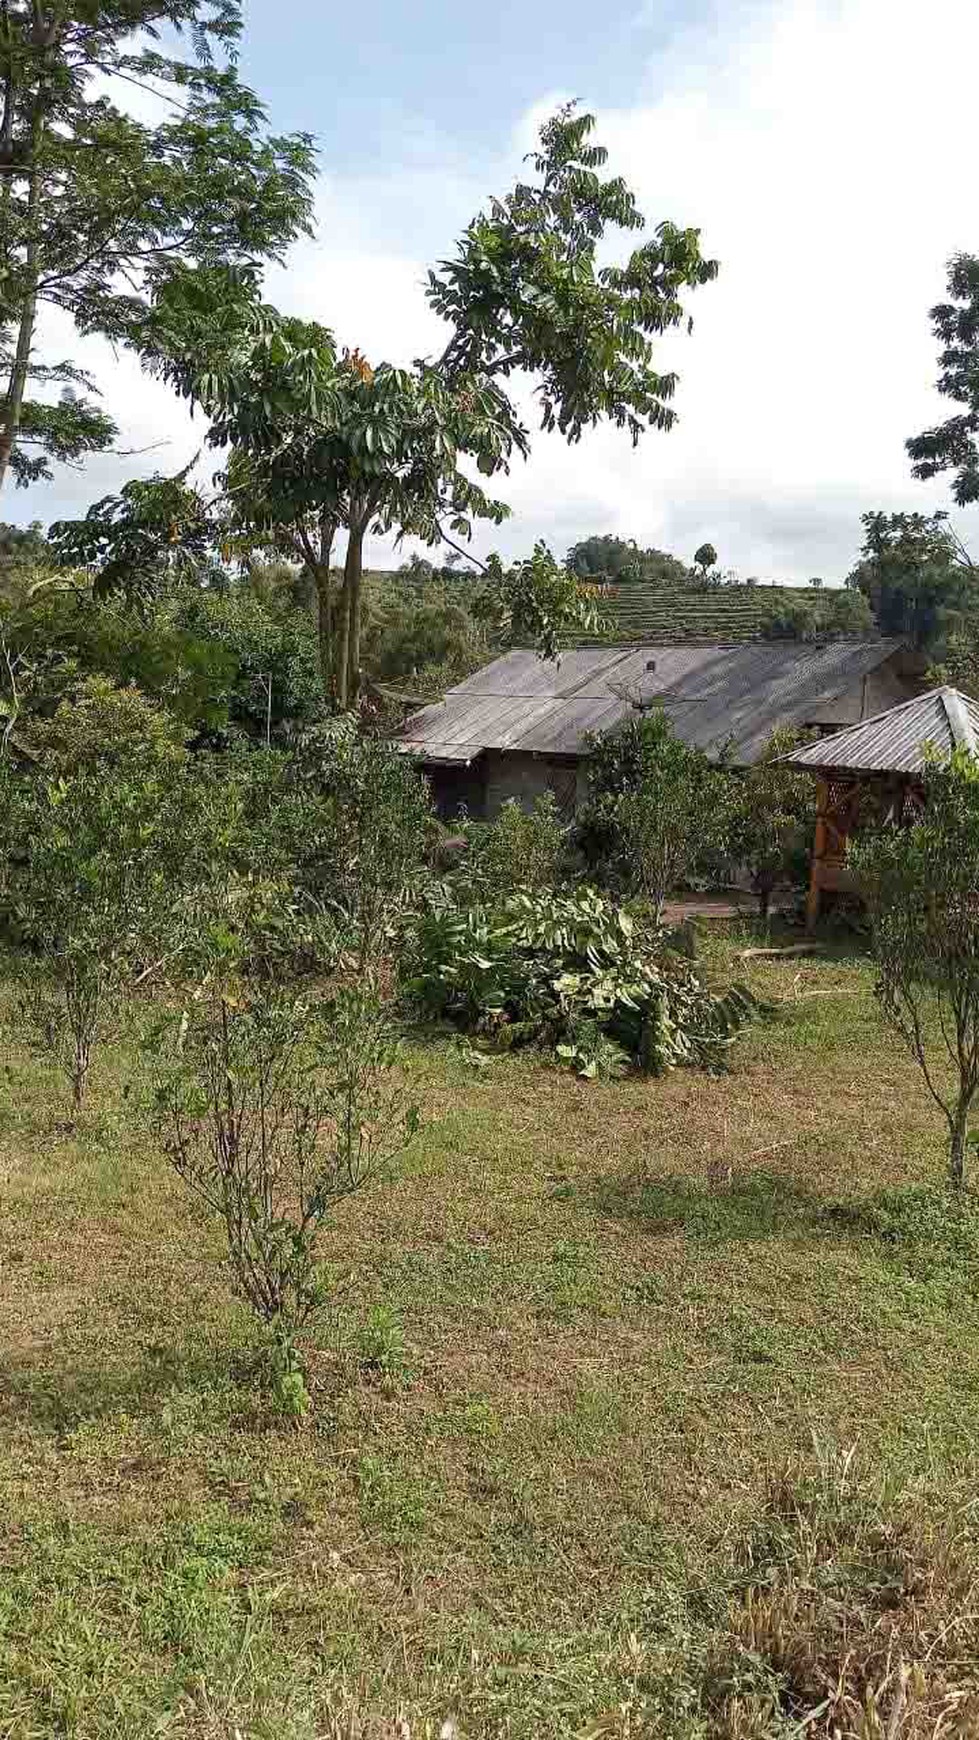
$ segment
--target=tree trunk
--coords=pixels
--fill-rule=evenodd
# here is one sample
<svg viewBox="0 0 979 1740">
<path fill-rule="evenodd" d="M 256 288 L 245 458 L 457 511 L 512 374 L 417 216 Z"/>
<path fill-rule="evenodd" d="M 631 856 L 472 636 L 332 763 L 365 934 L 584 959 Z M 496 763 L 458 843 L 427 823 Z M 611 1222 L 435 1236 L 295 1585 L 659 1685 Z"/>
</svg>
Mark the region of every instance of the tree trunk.
<svg viewBox="0 0 979 1740">
<path fill-rule="evenodd" d="M 330 586 L 330 563 L 336 522 L 325 512 L 321 518 L 318 554 L 318 560 L 313 572 L 316 598 L 317 630 L 320 670 L 327 702 L 333 704 L 336 698 L 336 688 L 333 658 L 332 605 Z"/>
<path fill-rule="evenodd" d="M 348 565 L 351 579 L 349 647 L 348 704 L 355 707 L 359 698 L 360 682 L 360 652 L 362 609 L 363 542 L 365 528 L 363 523 L 351 537 L 348 547 Z"/>
<path fill-rule="evenodd" d="M 955 1189 L 961 1188 L 965 1181 L 965 1155 L 968 1132 L 968 1120 L 972 1099 L 972 1094 L 961 1093 L 957 1104 L 954 1116 L 950 1121 L 951 1132 L 950 1149 L 950 1182 Z"/>
<path fill-rule="evenodd" d="M 339 629 L 337 647 L 335 689 L 337 707 L 340 712 L 346 712 L 349 702 L 348 693 L 350 627 L 350 591 L 346 566 L 340 598 Z"/>
<path fill-rule="evenodd" d="M 43 137 L 43 126 L 39 107 L 35 110 L 31 138 L 31 158 L 26 215 L 27 237 L 25 263 L 25 290 L 19 318 L 17 342 L 7 390 L 0 415 L 0 492 L 4 486 L 21 420 L 28 378 L 36 315 L 39 272 L 39 251 L 38 222 L 40 209 L 41 177 L 38 158 Z"/>
<path fill-rule="evenodd" d="M 363 502 L 351 507 L 341 603 L 340 634 L 337 660 L 338 676 L 338 701 L 342 712 L 355 705 L 358 697 L 360 672 L 360 649 L 363 542 L 369 515 Z"/>
<path fill-rule="evenodd" d="M 72 1069 L 72 1100 L 75 1113 L 79 1113 L 83 1104 L 91 1059 L 91 1041 L 85 1036 L 76 1036 Z"/>
</svg>

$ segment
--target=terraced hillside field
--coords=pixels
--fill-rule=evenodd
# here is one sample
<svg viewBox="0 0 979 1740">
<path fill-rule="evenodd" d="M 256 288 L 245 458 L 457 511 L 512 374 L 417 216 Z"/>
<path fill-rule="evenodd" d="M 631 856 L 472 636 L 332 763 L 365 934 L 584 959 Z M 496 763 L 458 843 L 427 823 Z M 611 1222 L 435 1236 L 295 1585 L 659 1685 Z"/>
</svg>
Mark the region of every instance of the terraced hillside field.
<svg viewBox="0 0 979 1740">
<path fill-rule="evenodd" d="M 782 602 L 799 602 L 800 589 L 768 585 L 755 587 L 739 586 L 704 588 L 698 586 L 631 583 L 609 588 L 602 605 L 610 625 L 603 634 L 587 636 L 588 640 L 607 639 L 614 643 L 640 641 L 663 644 L 691 641 L 741 642 L 761 638 L 765 622 Z M 404 575 L 377 571 L 367 576 L 370 595 L 382 608 L 396 591 L 403 593 L 407 583 Z M 460 580 L 460 601 L 464 601 L 473 588 Z"/>
<path fill-rule="evenodd" d="M 798 601 L 799 591 L 788 587 L 722 587 L 707 589 L 697 587 L 632 584 L 611 588 L 604 607 L 612 625 L 607 637 L 614 641 L 646 641 L 657 645 L 690 640 L 731 642 L 758 639 L 773 609 L 785 600 Z"/>
</svg>

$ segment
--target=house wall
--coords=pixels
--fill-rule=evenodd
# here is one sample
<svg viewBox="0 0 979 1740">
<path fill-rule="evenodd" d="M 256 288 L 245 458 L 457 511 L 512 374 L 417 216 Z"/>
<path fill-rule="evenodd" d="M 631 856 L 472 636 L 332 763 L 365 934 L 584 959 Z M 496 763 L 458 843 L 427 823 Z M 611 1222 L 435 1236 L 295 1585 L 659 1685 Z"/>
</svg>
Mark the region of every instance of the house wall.
<svg viewBox="0 0 979 1740">
<path fill-rule="evenodd" d="M 549 790 L 553 793 L 561 810 L 570 816 L 579 800 L 579 771 L 581 764 L 579 758 L 542 756 L 524 752 L 486 751 L 486 818 L 492 820 L 508 800 L 515 799 L 526 809 L 530 809 L 537 798 Z"/>
<path fill-rule="evenodd" d="M 921 687 L 900 674 L 895 658 L 878 667 L 849 689 L 820 708 L 816 708 L 804 723 L 822 727 L 841 728 L 873 716 L 913 697 Z"/>
</svg>

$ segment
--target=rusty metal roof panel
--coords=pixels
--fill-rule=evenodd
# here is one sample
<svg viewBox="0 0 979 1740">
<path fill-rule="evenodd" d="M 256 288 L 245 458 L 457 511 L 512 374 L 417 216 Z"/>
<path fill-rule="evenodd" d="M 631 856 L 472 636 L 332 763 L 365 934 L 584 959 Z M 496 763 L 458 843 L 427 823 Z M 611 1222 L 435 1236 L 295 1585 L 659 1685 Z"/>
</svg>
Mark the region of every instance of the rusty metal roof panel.
<svg viewBox="0 0 979 1740">
<path fill-rule="evenodd" d="M 443 702 L 424 709 L 407 722 L 400 741 L 466 744 L 479 747 L 574 755 L 584 753 L 586 734 L 614 726 L 636 705 L 663 705 L 681 736 L 690 743 L 714 752 L 729 744 L 735 758 L 745 763 L 757 759 L 777 725 L 806 723 L 831 701 L 897 652 L 899 641 L 879 639 L 830 642 L 822 645 L 793 643 L 750 643 L 696 646 L 582 647 L 563 654 L 559 661 L 541 661 L 532 651 L 509 652 L 449 692 Z"/>
<path fill-rule="evenodd" d="M 947 685 L 931 691 L 805 747 L 788 758 L 793 766 L 814 771 L 854 771 L 913 774 L 922 772 L 933 755 L 947 759 L 955 747 L 964 747 L 975 755 L 979 744 L 979 704 Z"/>
</svg>

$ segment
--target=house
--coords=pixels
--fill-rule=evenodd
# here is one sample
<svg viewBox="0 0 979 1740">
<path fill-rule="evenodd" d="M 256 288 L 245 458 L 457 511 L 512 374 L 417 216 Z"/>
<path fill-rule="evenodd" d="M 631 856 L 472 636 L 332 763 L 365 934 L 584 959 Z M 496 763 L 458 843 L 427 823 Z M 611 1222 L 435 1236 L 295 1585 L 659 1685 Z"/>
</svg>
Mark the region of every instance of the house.
<svg viewBox="0 0 979 1740">
<path fill-rule="evenodd" d="M 635 708 L 663 707 L 679 737 L 714 754 L 726 747 L 735 763 L 746 765 L 758 758 L 776 726 L 812 727 L 832 732 L 902 702 L 920 690 L 913 656 L 900 641 L 876 638 L 810 643 L 788 642 L 671 645 L 583 646 L 566 652 L 556 661 L 541 661 L 533 651 L 517 650 L 505 654 L 411 717 L 393 744 L 429 774 L 440 813 L 452 817 L 463 805 L 472 816 L 493 817 L 509 797 L 528 805 L 548 789 L 567 812 L 581 799 L 587 782 L 588 736 L 621 724 Z"/>
</svg>

